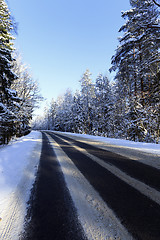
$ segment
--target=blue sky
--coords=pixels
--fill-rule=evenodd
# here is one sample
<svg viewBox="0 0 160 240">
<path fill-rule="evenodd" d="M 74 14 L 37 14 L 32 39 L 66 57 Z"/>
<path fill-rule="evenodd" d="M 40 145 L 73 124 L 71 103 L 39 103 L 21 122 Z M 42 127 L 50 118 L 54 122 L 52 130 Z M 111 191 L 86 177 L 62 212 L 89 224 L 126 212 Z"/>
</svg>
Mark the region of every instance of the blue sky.
<svg viewBox="0 0 160 240">
<path fill-rule="evenodd" d="M 87 68 L 89 69 L 92 74 L 93 82 L 99 73 L 108 74 L 109 78 L 111 78 L 108 72 L 110 65 L 112 55 L 113 55 L 118 44 L 117 38 L 119 35 L 118 31 L 124 21 L 121 17 L 121 11 L 124 10 L 130 9 L 129 0 L 95 0 L 28 0 L 7 0 L 8 4 L 12 14 L 18 24 L 18 35 L 16 41 L 16 46 L 19 50 L 25 63 L 29 64 L 34 78 L 38 79 L 42 95 L 50 101 L 52 97 L 56 99 L 58 95 L 62 94 L 67 88 L 71 88 L 74 91 L 79 88 L 79 81 Z"/>
</svg>

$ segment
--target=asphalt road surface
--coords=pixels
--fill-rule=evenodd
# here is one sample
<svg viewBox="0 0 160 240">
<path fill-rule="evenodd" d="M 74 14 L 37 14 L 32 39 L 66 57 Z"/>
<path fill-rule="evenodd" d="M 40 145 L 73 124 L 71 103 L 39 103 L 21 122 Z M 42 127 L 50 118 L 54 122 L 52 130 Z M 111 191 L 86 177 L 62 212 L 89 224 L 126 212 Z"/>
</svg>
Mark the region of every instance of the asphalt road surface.
<svg viewBox="0 0 160 240">
<path fill-rule="evenodd" d="M 121 170 L 126 174 L 152 188 L 159 192 L 160 190 L 160 170 L 155 168 L 119 155 L 70 138 L 57 133 L 47 132 L 59 145 L 87 180 L 99 194 L 109 207 L 115 214 L 123 225 L 133 237 L 135 239 L 152 240 L 156 240 L 160 239 L 160 205 L 132 186 L 93 160 L 79 149 L 85 149 L 90 154 L 100 159 L 104 162 Z M 29 203 L 29 207 L 26 219 L 26 224 L 25 233 L 22 239 L 28 239 L 39 240 L 43 239 L 48 240 L 81 240 L 86 239 L 84 231 L 79 222 L 77 211 L 65 182 L 61 167 L 45 133 L 42 133 L 43 139 L 42 150 L 38 172 L 35 183 L 33 187 Z"/>
</svg>

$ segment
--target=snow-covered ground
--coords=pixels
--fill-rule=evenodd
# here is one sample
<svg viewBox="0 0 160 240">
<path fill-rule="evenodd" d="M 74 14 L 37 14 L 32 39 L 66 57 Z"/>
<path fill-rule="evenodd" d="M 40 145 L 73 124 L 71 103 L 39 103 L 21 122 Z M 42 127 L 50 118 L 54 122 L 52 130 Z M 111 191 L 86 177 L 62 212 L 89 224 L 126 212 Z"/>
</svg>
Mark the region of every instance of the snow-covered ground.
<svg viewBox="0 0 160 240">
<path fill-rule="evenodd" d="M 40 157 L 42 144 L 42 138 L 40 132 L 33 131 L 28 135 L 23 137 L 12 141 L 9 145 L 0 147 L 0 240 L 7 239 L 18 240 L 18 233 L 23 230 L 23 223 L 24 217 L 26 213 L 27 202 L 29 198 L 30 190 L 34 181 Z M 118 149 L 122 148 L 130 150 L 136 150 L 149 153 L 155 156 L 160 157 L 160 145 L 144 143 L 135 142 L 124 140 L 85 135 L 78 134 L 64 133 L 73 138 L 80 139 L 86 141 L 90 139 L 90 143 L 92 142 L 97 145 L 100 143 L 99 146 L 104 144 L 110 148 L 114 147 Z"/>
<path fill-rule="evenodd" d="M 31 188 L 34 181 L 36 172 L 40 157 L 42 140 L 41 139 L 41 132 L 32 131 L 29 135 L 22 137 L 11 142 L 9 145 L 0 147 L 0 239 L 7 239 L 18 240 L 18 233 L 23 230 L 23 222 L 26 211 L 26 203 L 28 200 Z"/>
<path fill-rule="evenodd" d="M 84 143 L 88 143 L 96 147 L 98 147 L 121 155 L 128 158 L 128 159 L 137 160 L 143 163 L 157 168 L 160 169 L 160 144 L 149 143 L 139 142 L 135 142 L 127 140 L 118 139 L 102 137 L 98 136 L 93 136 L 85 134 L 76 134 L 70 133 L 64 132 L 66 133 L 60 133 L 67 136 L 69 136 L 73 139 L 83 141 Z"/>
<path fill-rule="evenodd" d="M 160 153 L 160 144 L 148 143 L 141 142 L 137 142 L 126 140 L 119 139 L 109 138 L 98 136 L 93 136 L 86 134 L 82 134 L 68 133 L 66 132 L 64 133 L 73 136 L 82 137 L 86 139 L 91 139 L 95 141 L 106 143 L 109 145 L 112 145 L 123 146 L 123 147 L 137 150 L 145 152 L 159 155 Z"/>
</svg>

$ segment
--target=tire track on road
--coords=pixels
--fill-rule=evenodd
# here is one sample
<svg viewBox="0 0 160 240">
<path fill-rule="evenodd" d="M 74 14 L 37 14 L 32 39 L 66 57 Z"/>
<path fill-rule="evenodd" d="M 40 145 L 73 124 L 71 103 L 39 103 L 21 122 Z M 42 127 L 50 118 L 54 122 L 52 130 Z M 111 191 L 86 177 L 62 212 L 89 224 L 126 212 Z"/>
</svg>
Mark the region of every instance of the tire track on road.
<svg viewBox="0 0 160 240">
<path fill-rule="evenodd" d="M 64 175 L 66 183 L 76 208 L 77 208 L 78 218 L 83 228 L 88 240 L 133 240 L 132 236 L 128 232 L 120 222 L 111 209 L 107 205 L 99 195 L 99 194 L 89 183 L 82 173 L 80 172 L 72 161 L 62 149 L 61 147 L 51 136 L 47 135 L 59 162 L 61 166 L 62 171 Z"/>
<path fill-rule="evenodd" d="M 36 240 L 62 240 L 60 239 L 69 240 L 85 240 L 85 236 L 77 219 L 77 214 L 68 190 L 65 183 L 63 175 L 59 163 L 53 150 L 46 136 L 46 134 L 42 133 L 43 138 L 42 149 L 38 171 L 35 183 L 33 187 L 31 196 L 30 196 L 28 212 L 26 218 L 26 223 L 25 232 L 22 239 L 27 240 L 33 239 Z"/>
<path fill-rule="evenodd" d="M 132 160 L 122 156 L 115 153 L 110 152 L 106 150 L 103 150 L 99 148 L 97 148 L 89 144 L 83 143 L 79 141 L 71 139 L 71 138 L 64 136 L 61 135 L 56 133 L 57 136 L 61 137 L 66 140 L 69 141 L 73 142 L 73 144 L 79 147 L 84 149 L 89 153 L 92 155 L 101 159 L 105 162 L 113 165 L 120 169 L 127 174 L 134 178 L 135 178 L 149 186 L 156 189 L 158 191 L 160 191 L 160 170 L 148 165 L 146 165 L 140 162 Z"/>
<path fill-rule="evenodd" d="M 103 160 L 99 158 L 94 155 L 90 154 L 88 151 L 83 148 L 79 147 L 72 142 L 72 143 L 60 137 L 62 139 L 82 153 L 90 158 L 101 166 L 108 170 L 109 171 L 116 176 L 120 178 L 120 179 L 128 184 L 146 196 L 160 205 L 160 192 L 138 180 L 130 176 L 113 165 L 107 163 L 107 161 L 103 161 Z"/>
</svg>

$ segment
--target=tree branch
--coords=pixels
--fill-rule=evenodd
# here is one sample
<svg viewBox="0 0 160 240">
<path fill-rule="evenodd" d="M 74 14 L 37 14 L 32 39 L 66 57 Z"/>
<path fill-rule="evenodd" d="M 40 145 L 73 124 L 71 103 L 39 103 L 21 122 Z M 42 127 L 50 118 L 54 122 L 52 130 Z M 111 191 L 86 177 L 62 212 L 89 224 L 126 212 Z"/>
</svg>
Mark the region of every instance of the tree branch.
<svg viewBox="0 0 160 240">
<path fill-rule="evenodd" d="M 160 6 L 160 5 L 159 2 L 158 4 L 156 0 L 152 0 L 159 8 Z"/>
</svg>

